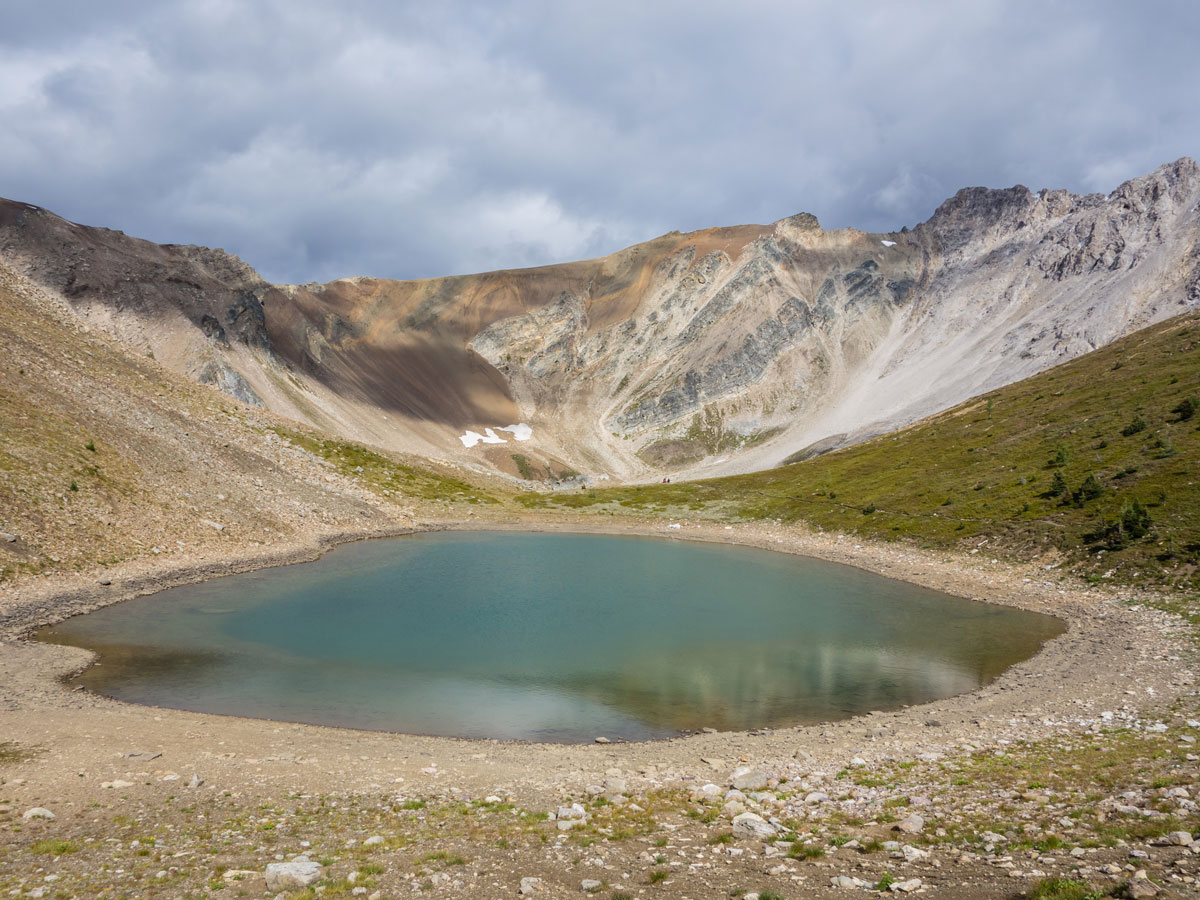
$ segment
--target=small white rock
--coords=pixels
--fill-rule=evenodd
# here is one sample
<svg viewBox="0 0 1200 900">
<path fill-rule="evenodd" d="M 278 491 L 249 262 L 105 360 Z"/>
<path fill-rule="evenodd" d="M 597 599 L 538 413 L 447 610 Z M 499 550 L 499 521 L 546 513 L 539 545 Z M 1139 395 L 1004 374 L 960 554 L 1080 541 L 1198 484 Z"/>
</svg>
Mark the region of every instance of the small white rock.
<svg viewBox="0 0 1200 900">
<path fill-rule="evenodd" d="M 929 853 L 925 851 L 910 845 L 903 845 L 901 851 L 906 862 L 910 864 L 929 857 Z"/>
</svg>

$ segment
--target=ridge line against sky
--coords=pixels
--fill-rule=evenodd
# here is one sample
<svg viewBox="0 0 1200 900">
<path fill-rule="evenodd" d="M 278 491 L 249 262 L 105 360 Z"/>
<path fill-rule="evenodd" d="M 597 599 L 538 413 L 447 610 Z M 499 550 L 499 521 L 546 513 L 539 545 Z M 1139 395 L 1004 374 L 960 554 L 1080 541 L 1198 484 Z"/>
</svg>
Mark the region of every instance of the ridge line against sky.
<svg viewBox="0 0 1200 900">
<path fill-rule="evenodd" d="M 1104 192 L 1181 156 L 1200 156 L 1200 117 L 1194 114 L 1194 86 L 1200 83 L 1200 4 L 1189 2 L 938 2 L 846 3 L 574 2 L 418 3 L 206 0 L 96 4 L 54 0 L 5 10 L 0 40 L 0 195 L 41 205 L 75 221 L 115 228 L 156 241 L 219 246 L 236 253 L 274 282 L 302 282 L 356 275 L 413 278 L 546 264 L 602 255 L 672 230 L 777 220 L 801 211 L 814 212 L 825 227 L 888 231 L 926 219 L 941 201 L 965 185 L 1051 187 Z"/>
</svg>

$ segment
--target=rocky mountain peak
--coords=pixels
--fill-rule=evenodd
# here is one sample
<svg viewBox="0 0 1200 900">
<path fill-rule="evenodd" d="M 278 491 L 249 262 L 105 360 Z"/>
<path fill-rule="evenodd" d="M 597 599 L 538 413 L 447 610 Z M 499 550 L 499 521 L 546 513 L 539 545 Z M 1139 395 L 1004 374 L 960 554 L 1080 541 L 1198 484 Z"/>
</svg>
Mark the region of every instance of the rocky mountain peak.
<svg viewBox="0 0 1200 900">
<path fill-rule="evenodd" d="M 1182 203 L 1195 192 L 1200 184 L 1200 166 L 1191 157 L 1185 157 L 1163 166 L 1148 174 L 1126 181 L 1109 195 L 1109 201 L 1127 204 L 1131 210 L 1142 212 L 1160 203 L 1167 202 L 1174 204 Z"/>
<path fill-rule="evenodd" d="M 1005 189 L 992 189 L 984 187 L 970 187 L 962 189 L 941 204 L 930 219 L 917 227 L 934 236 L 941 250 L 947 253 L 960 249 L 981 234 L 998 227 L 1015 228 L 1027 218 L 1034 201 L 1034 194 L 1022 184 Z"/>
</svg>

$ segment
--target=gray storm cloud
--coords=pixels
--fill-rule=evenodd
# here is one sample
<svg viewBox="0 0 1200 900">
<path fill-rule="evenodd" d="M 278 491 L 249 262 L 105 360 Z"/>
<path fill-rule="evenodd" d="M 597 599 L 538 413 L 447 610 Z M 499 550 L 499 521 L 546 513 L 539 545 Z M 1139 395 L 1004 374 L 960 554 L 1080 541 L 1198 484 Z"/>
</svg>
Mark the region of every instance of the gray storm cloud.
<svg viewBox="0 0 1200 900">
<path fill-rule="evenodd" d="M 278 2 L 250 3 L 199 0 L 176 3 L 42 3 L 6 12 L 0 40 L 0 194 L 45 206 L 68 217 L 160 241 L 204 243 L 236 252 L 274 281 L 325 280 L 350 274 L 414 277 L 539 264 L 601 254 L 672 229 L 771 221 L 806 209 L 828 226 L 889 230 L 924 219 L 943 198 L 965 184 L 1050 186 L 1105 191 L 1170 159 L 1200 153 L 1200 117 L 1194 115 L 1194 87 L 1200 83 L 1200 6 L 1190 2 L 748 3 L 519 2 L 434 4 Z"/>
</svg>

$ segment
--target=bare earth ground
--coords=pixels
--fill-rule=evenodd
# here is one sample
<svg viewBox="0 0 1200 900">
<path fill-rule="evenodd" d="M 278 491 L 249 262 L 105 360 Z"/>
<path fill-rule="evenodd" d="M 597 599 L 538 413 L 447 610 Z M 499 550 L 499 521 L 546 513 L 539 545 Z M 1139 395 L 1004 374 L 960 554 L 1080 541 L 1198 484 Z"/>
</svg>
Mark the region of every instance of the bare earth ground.
<svg viewBox="0 0 1200 900">
<path fill-rule="evenodd" d="M 823 725 L 627 744 L 545 745 L 381 734 L 137 707 L 94 696 L 59 680 L 90 664 L 88 652 L 28 641 L 31 628 L 120 599 L 219 574 L 314 557 L 333 542 L 369 535 L 334 535 L 257 556 L 213 558 L 181 568 L 135 562 L 88 575 L 28 577 L 0 589 L 0 892 L 16 897 L 407 896 L 513 897 L 523 888 L 529 897 L 582 897 L 585 880 L 600 897 L 853 896 L 881 885 L 939 897 L 1015 897 L 1042 878 L 1063 877 L 1146 896 L 1196 894 L 1200 849 L 1187 846 L 1198 827 L 1196 657 L 1187 623 L 1121 592 L 1069 585 L 1039 566 L 1016 567 L 977 556 L 954 557 L 772 525 L 734 526 L 569 520 L 491 521 L 482 516 L 465 523 L 434 522 L 421 526 L 615 532 L 735 543 L 819 557 L 975 599 L 1052 613 L 1068 624 L 1067 633 L 978 691 L 940 702 Z M 264 867 L 300 855 L 325 865 L 309 889 L 265 885 Z M 767 842 L 731 832 L 731 818 L 745 808 L 776 824 Z M 753 769 L 744 795 L 725 796 L 738 766 Z M 554 820 L 560 805 L 581 804 L 583 821 Z M 47 808 L 56 818 L 23 818 L 34 807 Z"/>
</svg>

